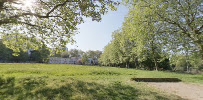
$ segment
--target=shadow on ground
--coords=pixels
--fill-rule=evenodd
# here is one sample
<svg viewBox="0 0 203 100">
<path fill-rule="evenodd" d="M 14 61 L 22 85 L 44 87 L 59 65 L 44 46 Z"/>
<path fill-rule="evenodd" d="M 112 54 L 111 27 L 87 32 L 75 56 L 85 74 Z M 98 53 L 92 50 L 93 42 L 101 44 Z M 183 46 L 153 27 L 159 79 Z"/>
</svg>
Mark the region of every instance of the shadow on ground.
<svg viewBox="0 0 203 100">
<path fill-rule="evenodd" d="M 167 98 L 166 96 L 158 94 L 159 93 L 153 92 L 141 92 L 141 90 L 131 86 L 122 84 L 121 82 L 115 82 L 107 86 L 103 85 L 93 82 L 86 82 L 78 80 L 70 79 L 69 78 L 68 82 L 64 82 L 64 84 L 60 84 L 53 86 L 48 83 L 44 77 L 33 78 L 33 77 L 24 78 L 17 81 L 14 77 L 4 78 L 0 77 L 0 100 L 8 99 L 21 100 L 26 100 L 30 99 L 35 100 L 35 99 L 46 100 L 65 100 L 74 99 L 78 100 L 82 99 L 89 100 L 116 100 L 128 100 L 145 99 L 164 100 L 169 100 L 172 98 Z M 151 95 L 149 98 L 147 96 Z"/>
</svg>

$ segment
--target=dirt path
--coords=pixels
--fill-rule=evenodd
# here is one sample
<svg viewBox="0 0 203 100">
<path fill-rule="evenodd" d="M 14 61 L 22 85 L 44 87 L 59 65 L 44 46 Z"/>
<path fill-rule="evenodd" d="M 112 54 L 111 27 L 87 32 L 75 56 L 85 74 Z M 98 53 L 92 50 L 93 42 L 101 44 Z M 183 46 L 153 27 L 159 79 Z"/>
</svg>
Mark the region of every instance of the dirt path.
<svg viewBox="0 0 203 100">
<path fill-rule="evenodd" d="M 152 83 L 147 83 L 150 85 L 161 90 L 162 91 L 163 91 L 177 95 L 185 99 L 192 100 L 203 100 L 203 86 L 185 83 L 180 82 L 178 83 L 160 83 L 150 82 Z"/>
</svg>

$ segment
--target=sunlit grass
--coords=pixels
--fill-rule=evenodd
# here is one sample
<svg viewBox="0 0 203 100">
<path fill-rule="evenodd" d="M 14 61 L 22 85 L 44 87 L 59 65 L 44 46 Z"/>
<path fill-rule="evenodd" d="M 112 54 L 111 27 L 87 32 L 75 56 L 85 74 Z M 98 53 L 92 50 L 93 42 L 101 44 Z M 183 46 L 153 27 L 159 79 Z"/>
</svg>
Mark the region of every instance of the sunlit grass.
<svg viewBox="0 0 203 100">
<path fill-rule="evenodd" d="M 160 78 L 166 77 L 175 78 L 175 77 L 180 79 L 184 82 L 203 84 L 203 75 L 198 75 L 180 74 L 168 72 L 148 71 L 132 69 L 118 68 L 109 67 L 89 66 L 74 65 L 46 64 L 0 64 L 0 99 L 11 99 L 9 98 L 18 99 L 66 99 L 64 100 L 71 99 L 87 99 L 85 100 L 94 99 L 105 100 L 105 99 L 109 100 L 114 99 L 126 99 L 130 100 L 135 99 L 148 99 L 152 100 L 161 99 L 167 100 L 168 99 L 180 99 L 179 97 L 166 94 L 167 93 L 161 93 L 154 89 L 149 87 L 144 83 L 138 83 L 130 80 L 131 78 L 138 77 L 146 77 L 150 78 L 157 77 L 155 78 L 162 77 Z"/>
</svg>

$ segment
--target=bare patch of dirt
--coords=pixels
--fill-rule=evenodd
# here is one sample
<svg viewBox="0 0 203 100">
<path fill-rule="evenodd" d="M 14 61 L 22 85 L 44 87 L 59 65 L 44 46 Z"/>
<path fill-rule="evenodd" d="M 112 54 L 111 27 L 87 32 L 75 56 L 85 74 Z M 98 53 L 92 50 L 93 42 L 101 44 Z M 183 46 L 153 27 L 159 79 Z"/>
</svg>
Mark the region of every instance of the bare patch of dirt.
<svg viewBox="0 0 203 100">
<path fill-rule="evenodd" d="M 149 85 L 159 89 L 159 90 L 167 92 L 172 94 L 177 95 L 185 99 L 192 100 L 203 100 L 203 85 L 199 85 L 186 83 L 181 82 L 177 83 L 170 83 L 164 82 L 158 83 L 154 82 L 150 83 L 152 82 L 148 83 L 147 84 Z"/>
</svg>

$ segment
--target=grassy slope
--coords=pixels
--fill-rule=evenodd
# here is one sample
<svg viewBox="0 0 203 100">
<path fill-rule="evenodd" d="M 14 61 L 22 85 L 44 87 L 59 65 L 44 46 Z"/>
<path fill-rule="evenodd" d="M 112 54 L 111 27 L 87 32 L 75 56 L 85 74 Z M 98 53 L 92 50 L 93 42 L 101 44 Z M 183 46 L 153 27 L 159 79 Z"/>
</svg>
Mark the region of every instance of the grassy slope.
<svg viewBox="0 0 203 100">
<path fill-rule="evenodd" d="M 147 71 L 131 69 L 127 69 L 106 67 L 83 66 L 77 65 L 65 65 L 51 64 L 53 65 L 45 64 L 0 64 L 0 100 L 5 99 L 20 99 L 18 100 L 27 99 L 66 99 L 64 100 L 71 99 L 87 99 L 85 100 L 94 99 L 102 100 L 111 99 L 121 100 L 125 99 L 129 100 L 140 99 L 148 99 L 153 100 L 161 99 L 165 100 L 170 99 L 180 99 L 179 97 L 159 92 L 159 91 L 149 87 L 144 83 L 139 83 L 131 81 L 130 78 L 137 77 L 175 77 L 179 78 L 185 82 L 203 84 L 203 75 L 197 75 L 179 74 L 167 72 Z"/>
</svg>

